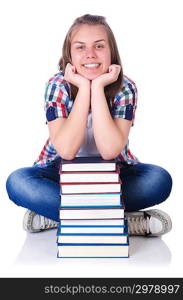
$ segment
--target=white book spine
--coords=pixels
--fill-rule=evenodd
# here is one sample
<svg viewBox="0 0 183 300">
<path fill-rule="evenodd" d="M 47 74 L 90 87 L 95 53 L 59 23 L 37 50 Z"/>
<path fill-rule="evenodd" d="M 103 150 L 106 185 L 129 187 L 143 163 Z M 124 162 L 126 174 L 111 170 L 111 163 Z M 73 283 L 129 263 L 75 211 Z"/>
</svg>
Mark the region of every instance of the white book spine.
<svg viewBox="0 0 183 300">
<path fill-rule="evenodd" d="M 62 171 L 115 171 L 116 169 L 116 165 L 112 163 L 107 163 L 109 164 L 104 163 L 104 164 L 99 163 L 91 164 L 85 164 L 81 163 L 81 164 L 78 163 L 73 165 L 71 164 L 62 164 Z"/>
<path fill-rule="evenodd" d="M 60 209 L 60 219 L 101 219 L 120 218 L 124 218 L 124 210 L 122 209 L 106 209 L 102 210 L 98 209 L 93 210 L 89 209 L 85 210 L 84 209 L 78 210 L 79 209 L 74 210 L 70 209 Z"/>
<path fill-rule="evenodd" d="M 61 232 L 59 233 L 84 233 L 88 234 L 93 233 L 115 233 L 120 234 L 124 232 L 124 227 L 61 227 L 59 231 Z"/>
<path fill-rule="evenodd" d="M 63 193 L 67 194 L 78 193 L 93 193 L 94 190 L 96 192 L 94 193 L 114 192 L 120 192 L 121 190 L 121 185 L 119 184 L 111 184 L 107 185 L 103 184 L 77 184 L 73 185 L 65 184 L 67 185 L 62 184 L 61 187 L 62 194 Z"/>
<path fill-rule="evenodd" d="M 60 177 L 60 181 L 63 182 L 118 182 L 119 180 L 119 174 L 84 174 L 80 173 L 78 174 L 61 174 Z"/>
<path fill-rule="evenodd" d="M 124 219 L 103 219 L 97 220 L 93 219 L 75 220 L 71 220 L 67 219 L 69 220 L 61 220 L 60 224 L 64 226 L 123 226 L 124 224 Z"/>
<path fill-rule="evenodd" d="M 65 246 L 58 246 L 58 257 L 128 257 L 128 245 L 118 246 L 67 246 L 63 245 Z"/>
<path fill-rule="evenodd" d="M 127 243 L 127 236 L 117 236 L 113 235 L 109 236 L 98 236 L 92 235 L 94 236 L 89 235 L 83 236 L 73 236 L 65 235 L 63 236 L 58 236 L 58 243 L 77 243 L 75 244 L 83 243 L 92 244 L 90 243 L 111 244 L 120 244 Z"/>
</svg>

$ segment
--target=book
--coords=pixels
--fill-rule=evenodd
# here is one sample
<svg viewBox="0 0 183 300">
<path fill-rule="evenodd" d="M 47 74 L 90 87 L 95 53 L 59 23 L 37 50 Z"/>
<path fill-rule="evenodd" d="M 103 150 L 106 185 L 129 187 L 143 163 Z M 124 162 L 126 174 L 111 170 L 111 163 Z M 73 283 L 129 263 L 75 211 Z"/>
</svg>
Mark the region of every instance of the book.
<svg viewBox="0 0 183 300">
<path fill-rule="evenodd" d="M 102 171 L 104 172 L 99 171 L 97 172 L 92 171 L 90 172 L 70 172 L 60 171 L 60 180 L 62 184 L 65 183 L 69 182 L 73 183 L 88 182 L 119 182 L 119 173 L 120 171 L 118 167 L 116 171 L 106 172 Z"/>
<path fill-rule="evenodd" d="M 60 243 L 74 243 L 78 244 L 80 243 L 84 244 L 87 243 L 92 244 L 90 243 L 109 244 L 114 244 L 127 243 L 128 229 L 127 222 L 125 222 L 125 226 L 121 227 L 108 227 L 106 232 L 102 232 L 103 227 L 72 227 L 68 228 L 62 227 L 59 226 L 57 232 L 57 242 Z M 117 229 L 116 233 L 115 229 Z"/>
<path fill-rule="evenodd" d="M 121 181 L 114 183 L 107 182 L 109 183 L 93 183 L 95 182 L 89 183 L 60 183 L 61 189 L 61 194 L 70 194 L 89 193 L 114 193 L 121 192 Z"/>
<path fill-rule="evenodd" d="M 128 243 L 122 244 L 102 245 L 104 244 L 70 244 L 58 243 L 58 250 L 57 257 L 60 258 L 128 258 L 129 256 L 129 245 Z"/>
<path fill-rule="evenodd" d="M 87 227 L 85 226 L 92 227 L 96 227 L 100 226 L 106 228 L 104 227 L 115 226 L 124 226 L 124 218 L 118 218 L 114 219 L 76 219 L 78 220 L 72 219 L 60 220 L 60 222 L 59 226 L 72 227 Z"/>
<path fill-rule="evenodd" d="M 122 198 L 120 172 L 120 168 L 118 163 L 115 159 L 109 160 L 105 160 L 99 157 L 77 157 L 72 160 L 61 160 L 61 164 L 59 172 L 60 178 L 60 194 L 61 198 L 59 214 L 60 222 L 57 232 L 57 244 L 58 252 L 57 256 L 63 258 L 106 258 L 104 257 L 118 258 L 129 257 L 129 245 L 127 221 L 124 217 L 124 204 Z"/>
<path fill-rule="evenodd" d="M 116 161 L 115 159 L 109 160 L 105 160 L 101 158 L 103 157 L 98 156 L 96 157 L 76 157 L 72 160 L 66 160 L 62 159 L 61 162 L 61 166 L 60 170 L 63 171 L 115 171 L 116 169 Z"/>
<path fill-rule="evenodd" d="M 57 242 L 60 243 L 64 243 L 83 244 L 120 244 L 127 243 L 127 234 L 123 234 L 99 235 L 94 234 L 92 235 L 87 234 L 83 235 L 79 234 L 75 235 L 61 234 L 63 235 L 58 235 Z"/>
<path fill-rule="evenodd" d="M 68 207 L 72 206 L 73 207 L 77 207 L 102 206 L 114 206 L 123 207 L 123 202 L 121 197 L 121 193 L 94 193 L 90 194 L 62 194 L 61 197 L 61 207 Z"/>
<path fill-rule="evenodd" d="M 60 210 L 59 215 L 61 220 L 68 219 L 107 219 L 124 218 L 124 209 L 122 208 L 107 208 L 107 207 L 102 209 L 100 208 L 91 208 L 93 209 L 85 208 L 73 208 L 75 209 L 69 208 L 60 208 Z"/>
<path fill-rule="evenodd" d="M 124 233 L 124 226 L 87 226 L 72 226 L 74 227 L 68 226 L 70 227 L 64 226 L 59 226 L 58 229 L 58 234 L 95 234 L 104 234 L 102 233 L 111 234 L 120 234 Z"/>
</svg>

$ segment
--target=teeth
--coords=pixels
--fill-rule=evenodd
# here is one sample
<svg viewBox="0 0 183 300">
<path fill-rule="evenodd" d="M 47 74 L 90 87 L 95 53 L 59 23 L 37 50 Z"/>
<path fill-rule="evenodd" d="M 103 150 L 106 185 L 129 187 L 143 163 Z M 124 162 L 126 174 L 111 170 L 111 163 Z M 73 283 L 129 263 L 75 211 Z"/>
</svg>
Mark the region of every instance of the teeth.
<svg viewBox="0 0 183 300">
<path fill-rule="evenodd" d="M 96 67 L 100 65 L 98 64 L 86 64 L 83 66 L 90 68 Z"/>
</svg>

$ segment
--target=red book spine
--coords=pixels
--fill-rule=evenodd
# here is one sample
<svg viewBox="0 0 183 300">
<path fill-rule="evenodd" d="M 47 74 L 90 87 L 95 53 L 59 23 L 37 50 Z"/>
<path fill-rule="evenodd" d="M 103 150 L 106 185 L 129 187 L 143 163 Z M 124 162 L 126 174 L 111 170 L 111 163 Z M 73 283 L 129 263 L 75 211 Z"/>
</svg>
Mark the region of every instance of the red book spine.
<svg viewBox="0 0 183 300">
<path fill-rule="evenodd" d="M 84 184 L 88 185 L 93 184 L 107 184 L 105 185 L 112 184 L 122 184 L 122 183 L 121 179 L 119 182 L 65 182 L 67 183 L 60 182 L 61 185 L 80 185 Z"/>
<path fill-rule="evenodd" d="M 115 171 L 62 171 L 62 168 L 59 169 L 59 174 L 77 174 L 75 173 L 80 174 L 117 174 L 115 173 L 119 174 L 120 172 L 120 168 L 117 164 L 116 169 Z"/>
</svg>

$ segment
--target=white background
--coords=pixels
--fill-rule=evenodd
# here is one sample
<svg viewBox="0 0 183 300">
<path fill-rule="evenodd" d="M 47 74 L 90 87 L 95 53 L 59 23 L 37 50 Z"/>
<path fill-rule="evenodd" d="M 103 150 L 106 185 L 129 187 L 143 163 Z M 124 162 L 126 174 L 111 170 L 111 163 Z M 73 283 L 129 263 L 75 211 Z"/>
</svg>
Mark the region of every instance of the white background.
<svg viewBox="0 0 183 300">
<path fill-rule="evenodd" d="M 182 211 L 183 207 L 182 184 L 182 112 L 183 108 L 182 75 L 183 60 L 182 31 L 183 26 L 182 15 L 182 0 L 138 0 L 88 1 L 84 0 L 70 1 L 48 0 L 14 1 L 7 0 L 0 3 L 0 18 L 1 42 L 0 53 L 1 110 L 0 125 L 1 129 L 0 208 L 1 236 L 0 259 L 1 263 L 0 274 L 7 277 L 16 276 L 34 277 L 41 276 L 72 277 L 135 277 L 148 276 L 177 277 L 183 275 L 182 249 Z M 5 188 L 6 177 L 15 169 L 26 166 L 31 166 L 41 150 L 48 135 L 43 106 L 45 82 L 58 71 L 57 66 L 61 54 L 62 44 L 67 31 L 75 18 L 86 13 L 104 15 L 115 34 L 123 63 L 124 73 L 136 82 L 139 94 L 139 100 L 135 123 L 130 135 L 130 149 L 142 162 L 160 165 L 171 173 L 174 183 L 171 195 L 167 201 L 157 207 L 171 214 L 173 225 L 172 232 L 160 238 L 151 239 L 131 238 L 131 257 L 127 260 L 56 260 L 55 231 L 31 235 L 22 230 L 22 221 L 25 210 L 9 201 Z"/>
</svg>

